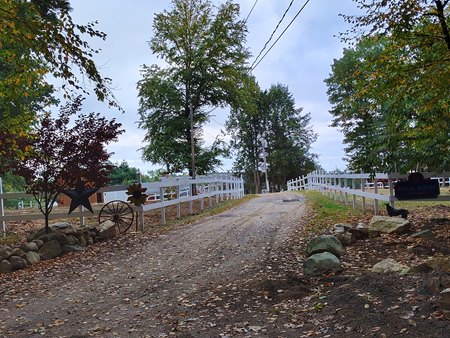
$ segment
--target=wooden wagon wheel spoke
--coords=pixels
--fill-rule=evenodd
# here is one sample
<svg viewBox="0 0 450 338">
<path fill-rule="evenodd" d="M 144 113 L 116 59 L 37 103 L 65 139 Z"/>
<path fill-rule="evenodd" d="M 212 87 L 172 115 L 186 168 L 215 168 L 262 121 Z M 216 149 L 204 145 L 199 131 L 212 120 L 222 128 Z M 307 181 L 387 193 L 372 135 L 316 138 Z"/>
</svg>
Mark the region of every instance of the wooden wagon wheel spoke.
<svg viewBox="0 0 450 338">
<path fill-rule="evenodd" d="M 109 207 L 108 205 L 108 208 L 104 208 L 103 211 L 105 214 L 109 215 L 113 215 L 114 213 Z"/>
<path fill-rule="evenodd" d="M 115 214 L 114 205 L 109 203 L 104 206 L 105 212 L 108 212 L 110 215 L 114 215 Z M 111 208 L 112 207 L 114 208 Z"/>
<path fill-rule="evenodd" d="M 119 200 L 115 200 L 108 203 L 104 205 L 100 211 L 99 216 L 99 225 L 106 221 L 112 221 L 118 229 L 120 233 L 124 233 L 130 228 L 133 223 L 134 219 L 134 212 L 131 206 L 127 203 Z"/>
</svg>

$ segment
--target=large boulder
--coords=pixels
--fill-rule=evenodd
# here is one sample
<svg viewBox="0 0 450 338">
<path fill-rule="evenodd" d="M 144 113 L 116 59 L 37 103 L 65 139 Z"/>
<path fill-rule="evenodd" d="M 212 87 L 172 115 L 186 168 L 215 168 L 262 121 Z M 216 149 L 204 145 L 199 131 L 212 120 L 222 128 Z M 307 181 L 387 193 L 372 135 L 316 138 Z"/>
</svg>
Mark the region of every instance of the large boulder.
<svg viewBox="0 0 450 338">
<path fill-rule="evenodd" d="M 39 247 L 38 247 L 37 243 L 33 242 L 28 242 L 20 245 L 20 249 L 25 252 L 34 251 L 38 251 Z"/>
<path fill-rule="evenodd" d="M 3 259 L 5 259 L 11 256 L 13 251 L 11 247 L 4 245 L 2 246 L 0 246 L 0 260 Z"/>
<path fill-rule="evenodd" d="M 313 238 L 308 244 L 306 250 L 307 256 L 310 256 L 319 253 L 325 252 L 329 252 L 333 254 L 337 257 L 340 257 L 343 251 L 343 247 L 341 243 L 335 236 L 329 235 L 324 235 Z"/>
<path fill-rule="evenodd" d="M 8 259 L 11 264 L 11 270 L 14 271 L 22 269 L 27 267 L 28 265 L 27 261 L 23 258 L 18 256 L 10 256 L 9 259 Z"/>
<path fill-rule="evenodd" d="M 60 230 L 69 228 L 72 226 L 67 222 L 58 222 L 50 225 L 50 228 L 60 231 Z"/>
<path fill-rule="evenodd" d="M 83 247 L 80 245 L 71 245 L 67 244 L 62 246 L 62 249 L 64 253 L 67 252 L 80 252 L 85 250 L 85 247 Z"/>
<path fill-rule="evenodd" d="M 405 219 L 396 217 L 378 216 L 374 216 L 371 220 L 369 224 L 369 234 L 376 233 L 378 232 L 392 234 L 390 233 L 401 234 L 405 233 L 409 231 L 410 225 L 409 221 Z"/>
<path fill-rule="evenodd" d="M 111 239 L 115 237 L 117 233 L 116 227 L 114 222 L 107 220 L 96 227 L 97 233 L 97 235 L 100 240 L 104 240 Z"/>
<path fill-rule="evenodd" d="M 37 252 L 31 251 L 30 251 L 26 253 L 25 258 L 25 259 L 29 265 L 32 265 L 38 263 L 41 259 L 40 260 L 40 256 Z"/>
<path fill-rule="evenodd" d="M 397 262 L 393 259 L 391 258 L 387 258 L 376 264 L 371 269 L 373 272 L 382 273 L 396 272 L 401 274 L 405 274 L 409 272 L 410 268 L 407 266 Z"/>
<path fill-rule="evenodd" d="M 8 273 L 12 271 L 11 267 L 11 263 L 7 260 L 5 259 L 1 261 L 0 262 L 0 273 Z"/>
<path fill-rule="evenodd" d="M 48 242 L 47 242 L 39 249 L 38 253 L 40 256 L 41 260 L 45 260 L 50 259 L 57 257 L 62 254 L 62 247 L 60 243 L 57 239 L 55 239 Z"/>
<path fill-rule="evenodd" d="M 344 231 L 346 232 L 337 232 L 335 233 L 335 237 L 340 241 L 342 245 L 346 246 L 350 245 L 355 242 L 355 239 L 352 233 L 350 232 Z"/>
<path fill-rule="evenodd" d="M 67 241 L 67 236 L 57 231 L 53 231 L 52 233 L 46 234 L 43 235 L 38 237 L 37 239 L 41 240 L 45 243 L 55 240 L 59 241 L 61 244 L 65 244 Z"/>
<path fill-rule="evenodd" d="M 12 253 L 11 256 L 18 256 L 22 258 L 24 258 L 26 253 L 22 250 L 19 248 L 14 248 Z"/>
<path fill-rule="evenodd" d="M 341 263 L 339 259 L 334 255 L 329 252 L 322 252 L 320 253 L 314 254 L 306 259 L 303 266 L 304 270 L 304 274 L 307 276 L 315 276 L 330 273 L 337 272 L 341 270 Z"/>
<path fill-rule="evenodd" d="M 37 239 L 42 236 L 46 234 L 47 234 L 47 230 L 44 228 L 40 228 L 42 229 L 36 230 L 30 233 L 27 239 L 27 242 L 31 242 L 36 239 Z M 48 233 L 52 233 L 54 231 L 53 229 L 49 227 L 48 229 Z"/>
</svg>

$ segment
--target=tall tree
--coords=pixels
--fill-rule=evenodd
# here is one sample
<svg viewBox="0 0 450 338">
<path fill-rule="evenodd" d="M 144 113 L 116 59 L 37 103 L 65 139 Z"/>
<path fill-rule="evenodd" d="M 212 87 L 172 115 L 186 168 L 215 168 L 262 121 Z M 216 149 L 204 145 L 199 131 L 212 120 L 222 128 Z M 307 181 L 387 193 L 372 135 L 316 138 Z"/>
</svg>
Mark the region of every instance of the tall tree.
<svg viewBox="0 0 450 338">
<path fill-rule="evenodd" d="M 128 185 L 137 182 L 139 174 L 141 176 L 141 182 L 148 182 L 152 180 L 152 176 L 151 178 L 150 175 L 140 173 L 138 168 L 130 166 L 126 161 L 122 161 L 120 164 L 118 163 L 112 165 L 111 171 L 108 177 L 109 180 L 108 185 Z"/>
<path fill-rule="evenodd" d="M 114 120 L 109 121 L 97 113 L 79 114 L 83 99 L 78 96 L 74 101 L 61 108 L 58 118 L 52 118 L 50 114 L 46 114 L 32 132 L 22 135 L 23 141 L 30 148 L 20 159 L 10 165 L 12 172 L 24 178 L 27 192 L 33 194 L 44 217 L 47 230 L 49 217 L 58 194 L 63 190 L 76 188 L 77 181 L 82 180 L 86 186 L 99 187 L 107 182 L 111 166 L 108 160 L 111 154 L 106 151 L 105 145 L 116 140 L 118 135 L 122 134 L 121 125 Z M 75 120 L 70 119 L 74 114 L 78 114 Z"/>
<path fill-rule="evenodd" d="M 42 111 L 44 107 L 57 102 L 52 98 L 53 88 L 54 87 L 45 82 L 44 77 L 46 70 L 42 64 L 36 60 L 31 60 L 30 54 L 33 52 L 17 44 L 9 45 L 3 42 L 0 51 L 0 114 L 1 128 L 9 130 L 24 130 L 31 125 L 37 116 L 37 113 Z"/>
<path fill-rule="evenodd" d="M 398 43 L 402 42 L 409 45 L 432 44 L 436 42 L 443 45 L 446 50 L 450 53 L 449 6 L 450 0 L 354 0 L 365 13 L 362 15 L 342 15 L 346 20 L 354 26 L 341 36 L 346 40 L 356 39 L 376 35 L 387 35 L 395 37 Z M 439 61 L 449 61 L 444 58 Z M 423 27 L 419 31 L 417 27 Z"/>
<path fill-rule="evenodd" d="M 310 125 L 310 113 L 302 114 L 303 108 L 296 108 L 294 99 L 287 86 L 279 84 L 271 86 L 269 90 L 262 92 L 260 108 L 266 117 L 266 135 L 269 170 L 269 180 L 274 189 L 279 191 L 286 188 L 286 182 L 300 175 L 304 175 L 310 172 L 314 169 L 316 156 L 310 152 L 311 144 L 316 140 L 317 136 L 313 131 Z"/>
<path fill-rule="evenodd" d="M 129 165 L 125 160 L 119 164 L 113 165 L 109 175 L 109 185 L 125 185 L 133 183 L 137 181 L 139 171 L 137 168 L 131 167 Z"/>
<path fill-rule="evenodd" d="M 261 185 L 260 158 L 263 150 L 259 139 L 265 130 L 264 128 L 265 124 L 259 106 L 259 101 L 261 90 L 254 78 L 249 77 L 240 89 L 240 104 L 233 108 L 226 123 L 227 130 L 231 137 L 230 146 L 233 151 L 235 159 L 233 166 L 233 170 L 238 173 L 244 173 L 246 186 L 256 193 L 261 193 Z"/>
<path fill-rule="evenodd" d="M 139 126 L 147 131 L 145 139 L 148 143 L 143 149 L 143 158 L 152 162 L 164 164 L 170 172 L 188 169 L 191 176 L 208 171 L 219 162 L 216 157 L 223 152 L 219 142 L 208 148 L 202 147 L 201 134 L 202 127 L 209 117 L 209 112 L 212 107 L 235 105 L 237 101 L 237 90 L 246 74 L 245 64 L 249 54 L 244 47 L 246 30 L 244 22 L 239 20 L 239 6 L 231 2 L 227 2 L 216 9 L 209 0 L 173 0 L 171 10 L 156 15 L 153 26 L 154 34 L 150 42 L 150 49 L 167 63 L 165 68 L 155 65 L 142 67 L 142 79 L 137 84 L 140 101 L 140 115 Z"/>
<path fill-rule="evenodd" d="M 253 183 L 256 193 L 260 192 L 260 184 L 264 169 L 261 163 L 263 152 L 267 153 L 268 178 L 274 190 L 284 189 L 288 180 L 310 172 L 314 169 L 315 155 L 310 153 L 310 146 L 316 140 L 316 135 L 309 126 L 310 120 L 310 114 L 301 115 L 302 108 L 295 108 L 295 102 L 287 87 L 280 84 L 274 85 L 268 90 L 261 91 L 256 83 L 247 83 L 245 94 L 241 95 L 243 101 L 238 109 L 234 110 L 230 116 L 227 126 L 232 138 L 231 146 L 236 152 L 235 170 L 244 173 L 253 177 Z"/>
<path fill-rule="evenodd" d="M 346 19 L 353 24 L 353 28 L 342 35 L 345 41 L 355 41 L 354 47 L 346 50 L 342 59 L 334 61 L 332 74 L 327 80 L 330 101 L 333 105 L 332 114 L 335 118 L 333 124 L 343 130 L 347 144 L 348 161 L 351 169 L 369 171 L 445 170 L 450 164 L 449 156 L 450 148 L 449 138 L 450 126 L 444 122 L 450 120 L 450 50 L 448 45 L 449 1 L 397 1 L 355 0 L 367 14 L 356 17 L 347 15 Z"/>
<path fill-rule="evenodd" d="M 106 35 L 95 28 L 96 23 L 90 23 L 83 25 L 73 22 L 70 12 L 71 8 L 68 0 L 0 0 L 0 126 L 9 132 L 13 131 L 17 134 L 26 131 L 32 122 L 36 121 L 38 114 L 42 112 L 42 107 L 55 102 L 52 96 L 53 87 L 48 83 L 45 75 L 50 74 L 54 77 L 64 80 L 62 86 L 65 98 L 74 98 L 80 90 L 87 94 L 91 89 L 85 87 L 85 78 L 93 83 L 93 90 L 100 101 L 107 100 L 111 106 L 119 107 L 109 87 L 110 79 L 101 76 L 92 58 L 98 51 L 90 46 L 85 37 L 105 39 Z M 0 149 L 6 146 L 4 140 L 0 138 Z"/>
</svg>

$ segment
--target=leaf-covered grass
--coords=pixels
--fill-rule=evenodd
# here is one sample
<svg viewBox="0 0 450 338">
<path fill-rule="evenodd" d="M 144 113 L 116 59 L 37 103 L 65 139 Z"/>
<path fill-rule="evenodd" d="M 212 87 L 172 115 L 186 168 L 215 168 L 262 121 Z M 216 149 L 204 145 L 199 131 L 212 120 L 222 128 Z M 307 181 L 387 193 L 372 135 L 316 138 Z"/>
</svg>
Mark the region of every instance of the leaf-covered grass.
<svg viewBox="0 0 450 338">
<path fill-rule="evenodd" d="M 7 232 L 5 237 L 3 237 L 3 235 L 0 231 L 0 245 L 12 245 L 17 243 L 21 240 L 20 236 L 14 233 L 9 233 Z"/>
</svg>

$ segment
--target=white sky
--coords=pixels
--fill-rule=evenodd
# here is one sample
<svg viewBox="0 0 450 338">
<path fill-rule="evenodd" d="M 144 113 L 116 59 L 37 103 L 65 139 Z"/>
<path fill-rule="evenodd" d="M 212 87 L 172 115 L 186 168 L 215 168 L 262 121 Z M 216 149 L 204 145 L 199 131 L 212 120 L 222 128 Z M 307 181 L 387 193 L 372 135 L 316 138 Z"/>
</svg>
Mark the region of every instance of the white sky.
<svg viewBox="0 0 450 338">
<path fill-rule="evenodd" d="M 313 145 L 312 152 L 319 154 L 319 163 L 327 170 L 344 169 L 342 136 L 336 129 L 328 127 L 331 122 L 331 118 L 324 80 L 329 76 L 333 60 L 342 56 L 343 45 L 336 36 L 345 30 L 347 26 L 338 14 L 354 14 L 357 10 L 352 0 L 311 0 L 280 40 L 253 72 L 261 88 L 266 90 L 273 84 L 280 83 L 287 86 L 294 97 L 297 107 L 303 107 L 303 112 L 311 113 L 311 123 L 319 138 Z M 126 1 L 112 0 L 71 0 L 74 21 L 81 24 L 97 20 L 97 29 L 108 34 L 107 41 L 95 40 L 90 43 L 92 47 L 101 48 L 101 52 L 95 58 L 103 76 L 112 77 L 115 96 L 125 111 L 124 115 L 107 107 L 106 103 L 96 102 L 94 94 L 86 99 L 83 110 L 100 112 L 121 122 L 126 130 L 117 143 L 107 148 L 115 154 L 111 157 L 114 162 L 125 160 L 132 166 L 140 168 L 142 172 L 162 167 L 141 160 L 141 151 L 144 131 L 137 128 L 138 111 L 138 101 L 136 84 L 140 77 L 140 69 L 143 64 L 149 65 L 162 62 L 151 53 L 147 43 L 153 35 L 152 26 L 154 14 L 171 9 L 171 0 L 130 0 Z M 248 30 L 247 45 L 253 56 L 257 56 L 292 0 L 259 0 L 247 22 Z M 210 123 L 206 126 L 204 136 L 208 142 L 220 132 L 227 117 L 227 112 L 216 110 Z M 276 39 L 304 3 L 304 0 L 296 0 L 272 42 Z M 233 0 L 241 6 L 241 17 L 246 18 L 256 0 Z M 232 160 L 225 160 L 222 170 L 231 170 Z M 225 1 L 213 0 L 215 4 Z"/>
</svg>

